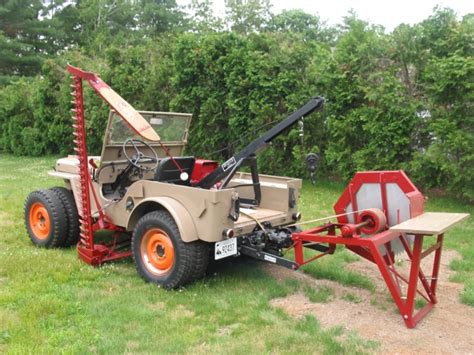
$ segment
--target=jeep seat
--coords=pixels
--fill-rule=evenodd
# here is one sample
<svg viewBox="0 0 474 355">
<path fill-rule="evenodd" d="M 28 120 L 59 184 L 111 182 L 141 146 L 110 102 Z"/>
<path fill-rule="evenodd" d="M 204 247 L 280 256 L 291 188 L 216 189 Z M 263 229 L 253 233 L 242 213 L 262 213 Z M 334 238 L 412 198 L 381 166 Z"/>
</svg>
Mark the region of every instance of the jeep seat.
<svg viewBox="0 0 474 355">
<path fill-rule="evenodd" d="M 165 182 L 181 185 L 185 185 L 189 186 L 192 172 L 194 168 L 195 162 L 195 157 L 174 157 L 175 163 L 170 157 L 161 160 L 159 165 L 155 173 L 154 181 Z M 186 181 L 182 181 L 180 178 L 181 171 L 176 166 L 175 162 L 180 166 L 183 172 L 185 172 L 188 174 L 188 178 Z"/>
</svg>

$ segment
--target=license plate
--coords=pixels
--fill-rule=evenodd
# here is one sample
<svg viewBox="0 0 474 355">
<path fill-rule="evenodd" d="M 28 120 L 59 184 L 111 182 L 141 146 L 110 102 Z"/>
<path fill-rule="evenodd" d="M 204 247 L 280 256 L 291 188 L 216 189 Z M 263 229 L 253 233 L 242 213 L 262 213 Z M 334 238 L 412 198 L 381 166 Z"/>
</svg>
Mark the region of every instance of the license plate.
<svg viewBox="0 0 474 355">
<path fill-rule="evenodd" d="M 215 260 L 218 260 L 232 255 L 236 255 L 237 253 L 237 240 L 236 238 L 232 238 L 230 239 L 215 243 Z"/>
</svg>

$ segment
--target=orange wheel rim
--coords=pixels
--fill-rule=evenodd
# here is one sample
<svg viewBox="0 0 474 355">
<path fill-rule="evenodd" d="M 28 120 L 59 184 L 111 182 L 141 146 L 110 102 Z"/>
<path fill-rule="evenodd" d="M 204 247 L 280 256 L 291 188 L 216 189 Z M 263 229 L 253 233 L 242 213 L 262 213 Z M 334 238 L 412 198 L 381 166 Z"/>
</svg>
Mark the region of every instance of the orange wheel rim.
<svg viewBox="0 0 474 355">
<path fill-rule="evenodd" d="M 152 273 L 156 275 L 160 275 L 168 273 L 174 265 L 175 254 L 174 247 L 170 238 L 167 233 L 162 230 L 154 227 L 146 232 L 141 242 L 141 254 L 145 267 Z"/>
<path fill-rule="evenodd" d="M 31 207 L 29 213 L 29 221 L 30 227 L 34 235 L 38 239 L 43 240 L 47 239 L 50 233 L 51 226 L 49 214 L 45 206 L 39 202 L 35 202 Z"/>
</svg>

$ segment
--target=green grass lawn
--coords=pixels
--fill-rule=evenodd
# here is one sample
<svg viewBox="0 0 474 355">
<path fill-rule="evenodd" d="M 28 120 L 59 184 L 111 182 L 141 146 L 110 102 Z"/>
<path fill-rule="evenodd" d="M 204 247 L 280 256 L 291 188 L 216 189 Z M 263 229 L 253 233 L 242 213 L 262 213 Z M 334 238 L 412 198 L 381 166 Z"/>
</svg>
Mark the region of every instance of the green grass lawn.
<svg viewBox="0 0 474 355">
<path fill-rule="evenodd" d="M 46 171 L 53 166 L 55 158 L 22 158 L 0 155 L 0 352 L 21 353 L 42 352 L 55 353 L 59 351 L 71 353 L 98 352 L 176 352 L 259 353 L 263 352 L 300 353 L 354 353 L 366 351 L 377 347 L 373 342 L 365 341 L 341 328 L 322 329 L 316 318 L 309 316 L 301 320 L 295 320 L 281 310 L 272 308 L 269 303 L 271 299 L 302 291 L 313 301 L 324 302 L 333 296 L 330 288 L 310 289 L 296 280 L 277 281 L 262 270 L 260 263 L 247 259 L 233 259 L 219 264 L 218 270 L 203 280 L 176 291 L 165 291 L 142 281 L 130 260 L 108 264 L 99 268 L 91 267 L 78 260 L 75 249 L 61 250 L 38 249 L 31 244 L 24 229 L 23 204 L 26 196 L 32 190 L 61 184 L 61 182 L 47 176 Z M 448 233 L 446 240 L 447 247 L 459 251 L 463 260 L 453 262 L 452 267 L 456 272 L 453 279 L 466 285 L 461 297 L 463 302 L 474 306 L 474 247 L 470 239 L 474 231 L 473 218 Z M 318 278 L 331 279 L 344 284 L 372 290 L 373 286 L 369 279 L 355 272 L 345 273 L 341 266 L 357 258 L 346 252 L 339 252 L 333 256 L 322 259 L 306 267 L 304 271 Z M 300 209 L 308 219 L 332 214 L 332 205 L 342 191 L 344 185 L 331 182 L 322 182 L 315 186 L 304 184 Z M 428 210 L 473 212 L 473 207 L 449 198 L 431 198 L 428 203 Z"/>
</svg>

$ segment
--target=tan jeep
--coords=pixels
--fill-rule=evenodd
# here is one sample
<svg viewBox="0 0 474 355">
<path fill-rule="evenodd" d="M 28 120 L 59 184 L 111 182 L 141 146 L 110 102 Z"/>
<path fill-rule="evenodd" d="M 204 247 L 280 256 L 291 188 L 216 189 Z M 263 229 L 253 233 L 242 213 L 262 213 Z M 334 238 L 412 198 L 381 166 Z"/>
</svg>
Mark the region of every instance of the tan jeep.
<svg viewBox="0 0 474 355">
<path fill-rule="evenodd" d="M 242 253 L 264 260 L 286 264 L 291 267 L 290 262 L 282 258 L 282 249 L 291 245 L 292 228 L 284 228 L 300 218 L 297 203 L 301 186 L 301 179 L 258 174 L 255 155 L 275 137 L 306 115 L 322 106 L 322 98 L 315 98 L 289 117 L 278 124 L 221 165 L 214 161 L 198 159 L 185 151 L 192 115 L 183 113 L 137 112 L 108 87 L 106 92 L 97 90 L 107 102 L 107 97 L 117 103 L 109 115 L 101 156 L 88 157 L 81 176 L 80 158 L 84 148 L 78 150 L 78 155 L 59 159 L 50 175 L 62 179 L 66 187 L 35 191 L 28 196 L 25 207 L 25 218 L 28 234 L 35 245 L 49 247 L 63 247 L 77 244 L 79 255 L 84 261 L 94 265 L 132 255 L 138 272 L 144 279 L 169 288 L 177 287 L 204 275 L 211 255 L 218 259 Z M 116 112 L 120 107 L 141 120 L 149 134 L 158 137 L 158 141 L 147 140 L 132 123 Z M 112 231 L 112 236 L 101 241 L 95 234 L 100 228 Z M 90 83 L 103 89 L 104 85 L 97 76 L 90 76 Z M 93 222 L 93 231 L 87 236 L 87 220 Z M 250 166 L 250 172 L 238 171 L 244 165 Z M 82 101 L 75 105 L 78 111 L 82 111 Z M 78 130 L 76 135 L 80 141 L 82 132 Z"/>
</svg>

